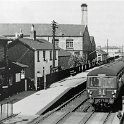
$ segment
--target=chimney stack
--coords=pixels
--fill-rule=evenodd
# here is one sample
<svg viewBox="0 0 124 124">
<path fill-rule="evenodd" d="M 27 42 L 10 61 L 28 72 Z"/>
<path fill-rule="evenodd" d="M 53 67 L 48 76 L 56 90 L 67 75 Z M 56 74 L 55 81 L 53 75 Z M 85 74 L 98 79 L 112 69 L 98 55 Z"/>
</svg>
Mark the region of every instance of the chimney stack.
<svg viewBox="0 0 124 124">
<path fill-rule="evenodd" d="M 83 25 L 87 26 L 88 24 L 88 15 L 87 4 L 82 4 L 81 7 L 82 12 L 82 16 L 81 25 Z"/>
<path fill-rule="evenodd" d="M 32 24 L 31 27 L 30 38 L 34 40 L 36 40 L 36 31 L 34 29 L 34 24 Z"/>
</svg>

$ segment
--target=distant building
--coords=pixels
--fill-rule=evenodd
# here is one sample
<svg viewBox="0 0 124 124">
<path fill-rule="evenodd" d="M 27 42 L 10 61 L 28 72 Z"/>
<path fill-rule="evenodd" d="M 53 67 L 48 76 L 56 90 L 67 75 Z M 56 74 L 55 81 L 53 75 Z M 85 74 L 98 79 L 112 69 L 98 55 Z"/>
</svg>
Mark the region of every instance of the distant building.
<svg viewBox="0 0 124 124">
<path fill-rule="evenodd" d="M 60 24 L 56 25 L 59 27 L 56 30 L 55 42 L 56 42 L 55 44 L 61 48 L 73 54 L 78 54 L 84 57 L 86 61 L 90 58 L 89 55 L 92 51 L 93 52 L 92 48 L 94 43 L 92 41 L 91 43 L 91 38 L 88 29 L 88 8 L 86 4 L 82 4 L 81 7 L 82 15 L 81 24 L 77 25 L 78 24 Z M 22 36 L 26 38 L 30 38 L 30 31 L 29 33 L 30 25 L 32 24 L 0 24 L 0 34 L 6 36 L 10 38 L 14 38 L 16 34 L 16 37 L 18 37 L 18 33 L 15 32 L 18 32 L 20 30 L 21 37 Z M 45 39 L 51 43 L 52 43 L 52 29 L 51 24 L 35 24 L 35 30 L 37 30 L 37 34 L 36 35 L 37 39 Z M 92 61 L 92 60 L 93 59 L 89 60 Z"/>
<path fill-rule="evenodd" d="M 95 59 L 97 57 L 96 52 L 96 47 L 95 40 L 93 36 L 90 36 L 91 46 L 91 53 L 89 55 L 89 60 L 91 60 L 91 61 Z"/>
<path fill-rule="evenodd" d="M 122 56 L 123 51 L 122 48 L 116 47 L 110 47 L 109 45 L 108 50 L 108 56 L 110 57 L 114 57 L 120 55 L 118 56 Z M 102 47 L 102 49 L 106 52 L 107 52 L 107 48 L 106 47 Z"/>
<path fill-rule="evenodd" d="M 107 59 L 107 53 L 101 49 L 97 49 L 96 52 L 96 56 L 97 54 L 96 60 L 97 62 L 104 61 Z"/>
<path fill-rule="evenodd" d="M 36 39 L 36 31 L 32 31 L 34 32 L 31 32 L 31 36 L 30 39 L 24 38 L 19 38 L 14 41 L 13 42 L 9 44 L 8 56 L 10 60 L 24 64 L 28 65 L 28 69 L 27 67 L 25 74 L 26 78 L 28 78 L 33 81 L 36 89 L 37 89 L 37 84 L 40 83 L 41 83 L 41 77 L 42 77 L 47 74 L 50 74 L 53 70 L 53 45 L 49 42 L 43 39 Z M 56 70 L 58 67 L 58 49 L 56 49 L 56 57 L 55 64 Z"/>
</svg>

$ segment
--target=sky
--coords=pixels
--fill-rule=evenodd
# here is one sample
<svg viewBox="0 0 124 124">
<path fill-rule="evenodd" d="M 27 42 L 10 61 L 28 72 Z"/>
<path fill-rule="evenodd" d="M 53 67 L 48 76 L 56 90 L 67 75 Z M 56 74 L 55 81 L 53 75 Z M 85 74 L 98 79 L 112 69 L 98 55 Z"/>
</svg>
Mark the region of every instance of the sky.
<svg viewBox="0 0 124 124">
<path fill-rule="evenodd" d="M 108 44 L 112 46 L 120 46 L 124 45 L 124 0 L 73 0 L 0 0 L 0 23 L 47 23 L 51 23 L 53 19 L 54 20 L 59 24 L 81 24 L 82 13 L 81 12 L 81 4 L 85 2 L 88 6 L 88 26 L 89 34 L 95 38 L 96 44 L 97 46 L 102 45 L 100 46 L 104 46 L 107 44 L 107 40 L 108 40 Z"/>
</svg>

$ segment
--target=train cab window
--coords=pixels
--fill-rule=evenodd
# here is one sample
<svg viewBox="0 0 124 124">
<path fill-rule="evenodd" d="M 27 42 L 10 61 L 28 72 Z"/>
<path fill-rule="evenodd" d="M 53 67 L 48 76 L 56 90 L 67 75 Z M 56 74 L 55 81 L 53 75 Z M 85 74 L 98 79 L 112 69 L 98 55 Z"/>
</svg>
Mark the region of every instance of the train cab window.
<svg viewBox="0 0 124 124">
<path fill-rule="evenodd" d="M 97 78 L 98 77 L 91 77 L 89 78 L 90 86 L 93 87 L 98 87 L 99 86 L 99 82 Z"/>
<path fill-rule="evenodd" d="M 91 87 L 95 87 L 108 88 L 115 88 L 116 86 L 115 87 L 116 82 L 115 84 L 116 80 L 116 79 L 112 77 L 89 77 L 88 80 L 90 88 Z"/>
<path fill-rule="evenodd" d="M 99 83 L 102 88 L 115 88 L 116 86 L 115 87 L 116 82 L 115 84 L 116 80 L 116 79 L 112 77 L 102 77 L 104 78 L 99 78 Z"/>
</svg>

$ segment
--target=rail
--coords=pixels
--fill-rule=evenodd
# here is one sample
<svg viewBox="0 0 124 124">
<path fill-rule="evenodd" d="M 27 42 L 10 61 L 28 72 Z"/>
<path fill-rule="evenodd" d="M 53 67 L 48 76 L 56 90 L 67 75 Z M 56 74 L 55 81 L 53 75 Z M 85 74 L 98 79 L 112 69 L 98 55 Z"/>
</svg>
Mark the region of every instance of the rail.
<svg viewBox="0 0 124 124">
<path fill-rule="evenodd" d="M 80 124 L 86 124 L 88 121 L 92 116 L 95 112 L 95 110 L 90 113 L 87 113 L 83 119 L 78 123 Z"/>
<path fill-rule="evenodd" d="M 51 111 L 50 111 L 47 113 L 43 115 L 38 116 L 38 117 L 31 122 L 27 123 L 30 124 L 37 124 L 41 121 L 42 121 L 46 118 L 51 115 L 58 110 L 59 110 L 73 100 L 77 97 L 80 96 L 84 91 L 85 93 L 85 88 L 84 90 L 80 92 L 65 102 L 56 108 Z"/>
<path fill-rule="evenodd" d="M 65 113 L 52 123 L 55 124 L 57 124 L 61 121 L 66 117 L 68 116 L 75 110 L 80 106 L 88 100 L 86 99 L 84 100 L 75 107 Z"/>
<path fill-rule="evenodd" d="M 110 116 L 112 112 L 109 112 L 106 118 L 103 123 L 104 124 L 106 124 L 108 119 Z"/>
</svg>

